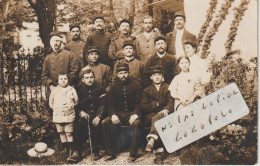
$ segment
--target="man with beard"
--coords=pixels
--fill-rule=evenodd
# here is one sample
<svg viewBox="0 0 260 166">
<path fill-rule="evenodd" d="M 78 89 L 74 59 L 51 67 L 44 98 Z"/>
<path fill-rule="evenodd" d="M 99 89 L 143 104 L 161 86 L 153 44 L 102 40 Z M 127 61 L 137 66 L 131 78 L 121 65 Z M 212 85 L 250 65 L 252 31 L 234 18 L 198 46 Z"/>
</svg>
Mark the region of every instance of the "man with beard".
<svg viewBox="0 0 260 166">
<path fill-rule="evenodd" d="M 81 32 L 81 29 L 79 24 L 75 23 L 69 25 L 70 29 L 70 33 L 72 37 L 72 39 L 69 43 L 65 45 L 65 49 L 72 52 L 76 57 L 79 64 L 80 68 L 84 67 L 83 62 L 83 50 L 85 45 L 85 41 L 82 40 L 80 36 Z"/>
<path fill-rule="evenodd" d="M 108 106 L 109 116 L 102 122 L 102 126 L 104 134 L 104 141 L 106 149 L 106 153 L 105 160 L 113 160 L 116 156 L 116 148 L 115 143 L 121 141 L 119 135 L 118 136 L 121 126 L 129 126 L 131 130 L 130 147 L 130 154 L 127 160 L 129 162 L 133 162 L 136 160 L 137 156 L 138 145 L 140 140 L 140 132 L 141 122 L 139 118 L 140 116 L 140 108 L 141 96 L 142 90 L 140 85 L 135 81 L 129 77 L 129 66 L 124 63 L 120 63 L 117 67 L 117 75 L 120 81 L 116 82 L 111 88 L 108 95 Z"/>
<path fill-rule="evenodd" d="M 48 98 L 51 91 L 58 85 L 57 80 L 58 76 L 60 73 L 67 74 L 70 79 L 69 80 L 69 85 L 75 86 L 76 84 L 76 80 L 79 68 L 78 67 L 77 62 L 75 56 L 71 52 L 66 50 L 63 48 L 62 39 L 61 33 L 56 31 L 57 32 L 52 32 L 51 35 L 50 44 L 53 50 L 53 52 L 44 59 L 42 75 L 42 79 L 44 84 L 48 87 L 47 96 Z"/>
<path fill-rule="evenodd" d="M 147 59 L 151 56 L 156 52 L 154 46 L 154 37 L 159 34 L 158 33 L 157 31 L 153 30 L 153 19 L 151 16 L 148 15 L 144 16 L 143 21 L 142 28 L 143 26 L 143 32 L 136 37 L 136 50 L 138 58 L 144 63 L 146 63 Z"/>
<path fill-rule="evenodd" d="M 154 40 L 156 53 L 152 56 L 148 58 L 144 71 L 145 87 L 151 84 L 151 81 L 149 77 L 150 76 L 149 73 L 151 67 L 157 65 L 159 65 L 163 67 L 164 75 L 164 82 L 168 84 L 170 84 L 172 80 L 179 72 L 177 61 L 175 57 L 174 56 L 167 53 L 166 52 L 167 45 L 166 42 L 166 38 L 162 35 L 157 35 Z"/>
<path fill-rule="evenodd" d="M 116 61 L 120 53 L 118 52 L 122 52 L 122 47 L 125 40 L 133 39 L 130 37 L 131 29 L 131 24 L 128 20 L 124 19 L 120 21 L 118 31 L 119 29 L 120 34 L 119 37 L 115 37 L 114 40 L 113 38 L 109 47 L 109 57 L 114 61 Z"/>
<path fill-rule="evenodd" d="M 95 29 L 95 33 L 91 34 L 87 39 L 87 41 L 83 51 L 84 55 L 86 55 L 88 51 L 88 47 L 94 45 L 98 47 L 100 52 L 100 62 L 109 66 L 112 67 L 112 62 L 108 55 L 109 46 L 111 42 L 112 34 L 105 32 L 105 21 L 104 17 L 100 15 L 96 15 L 93 20 L 93 22 Z"/>
<path fill-rule="evenodd" d="M 175 28 L 174 26 L 174 31 L 167 34 L 166 35 L 167 40 L 168 52 L 169 53 L 176 56 L 176 60 L 179 56 L 185 55 L 184 50 L 183 40 L 189 39 L 196 40 L 196 36 L 185 29 L 185 24 L 186 20 L 185 13 L 183 12 L 176 12 L 174 16 L 174 22 Z"/>
</svg>

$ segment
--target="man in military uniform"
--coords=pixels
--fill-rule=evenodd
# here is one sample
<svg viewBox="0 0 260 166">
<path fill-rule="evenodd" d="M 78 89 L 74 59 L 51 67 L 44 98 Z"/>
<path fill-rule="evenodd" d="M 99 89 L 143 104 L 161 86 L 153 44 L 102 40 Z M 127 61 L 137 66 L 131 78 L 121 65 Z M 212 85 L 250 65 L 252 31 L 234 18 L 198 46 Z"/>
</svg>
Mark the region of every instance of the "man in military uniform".
<svg viewBox="0 0 260 166">
<path fill-rule="evenodd" d="M 51 35 L 50 43 L 53 50 L 53 52 L 44 59 L 42 75 L 42 79 L 44 84 L 48 87 L 47 96 L 48 98 L 50 92 L 54 87 L 58 85 L 57 80 L 59 73 L 68 74 L 69 78 L 69 85 L 75 86 L 77 81 L 76 79 L 77 79 L 79 69 L 77 64 L 76 57 L 69 51 L 65 50 L 62 46 L 62 37 L 60 33 L 60 32 L 55 31 L 57 32 L 52 32 Z"/>
<path fill-rule="evenodd" d="M 143 26 L 143 32 L 136 37 L 136 52 L 139 59 L 145 64 L 148 58 L 154 54 L 155 54 L 156 51 L 154 45 L 154 37 L 159 34 L 158 33 L 157 31 L 153 30 L 153 19 L 151 16 L 148 15 L 144 16 L 143 21 L 142 28 Z"/>
<path fill-rule="evenodd" d="M 109 57 L 108 54 L 109 46 L 111 42 L 112 34 L 105 32 L 105 21 L 104 17 L 100 15 L 96 15 L 93 20 L 93 23 L 95 28 L 95 32 L 92 34 L 88 36 L 86 44 L 83 51 L 84 55 L 86 55 L 88 51 L 88 47 L 94 45 L 98 47 L 100 52 L 100 62 L 109 66 L 112 67 L 112 61 Z"/>
<path fill-rule="evenodd" d="M 145 87 L 151 84 L 151 82 L 149 72 L 151 67 L 157 65 L 159 65 L 163 67 L 164 75 L 164 79 L 165 83 L 170 84 L 172 80 L 179 72 L 177 61 L 175 57 L 175 56 L 172 55 L 167 53 L 166 50 L 167 46 L 166 41 L 166 37 L 165 39 L 164 35 L 157 35 L 154 40 L 156 53 L 150 57 L 148 59 L 146 64 L 145 65 L 144 73 Z"/>
<path fill-rule="evenodd" d="M 85 41 L 82 40 L 80 36 L 81 32 L 81 29 L 79 24 L 75 23 L 69 25 L 70 29 L 70 33 L 72 37 L 72 39 L 69 43 L 65 45 L 65 49 L 72 52 L 76 57 L 79 64 L 80 68 L 84 67 L 83 60 L 83 50 L 85 45 Z"/>
<path fill-rule="evenodd" d="M 94 160 L 98 160 L 100 157 L 99 152 L 102 145 L 103 140 L 101 128 L 101 122 L 105 115 L 106 93 L 105 88 L 101 85 L 97 84 L 94 80 L 95 80 L 95 76 L 94 72 L 90 69 L 86 69 L 81 72 L 80 75 L 83 85 L 80 86 L 78 94 L 79 98 L 78 112 L 80 118 L 76 126 L 75 132 L 74 147 L 74 151 L 72 155 L 68 160 L 71 162 L 77 162 L 81 156 L 82 151 L 82 147 L 85 141 L 89 138 L 88 134 L 88 130 L 91 130 L 91 135 L 93 146 Z M 87 128 L 90 127 L 90 129 Z"/>
<path fill-rule="evenodd" d="M 109 57 L 114 61 L 116 60 L 120 50 L 121 53 L 122 51 L 123 42 L 128 39 L 133 39 L 130 37 L 131 29 L 131 24 L 128 20 L 124 19 L 122 19 L 119 24 L 119 28 L 118 29 L 120 33 L 119 37 L 115 37 L 114 40 L 113 38 L 109 47 Z"/>
<path fill-rule="evenodd" d="M 130 73 L 129 76 L 131 78 L 135 80 L 141 85 L 142 85 L 142 81 L 144 70 L 144 66 L 142 62 L 138 60 L 134 57 L 134 41 L 132 40 L 124 40 L 122 48 L 123 48 L 124 58 L 122 61 L 124 63 L 128 64 Z M 118 80 L 117 73 L 117 67 L 120 63 L 121 62 L 117 62 L 114 67 L 113 78 L 113 82 L 115 82 Z"/>
<path fill-rule="evenodd" d="M 117 74 L 120 81 L 119 81 L 112 85 L 108 95 L 108 106 L 109 116 L 102 122 L 102 126 L 104 135 L 104 141 L 106 149 L 107 156 L 105 156 L 105 160 L 111 160 L 116 157 L 115 142 L 119 141 L 118 136 L 118 132 L 121 126 L 129 126 L 131 130 L 130 147 L 130 154 L 127 162 L 132 162 L 136 160 L 137 156 L 138 145 L 140 140 L 140 134 L 141 122 L 139 118 L 140 116 L 140 108 L 141 96 L 142 90 L 140 85 L 134 80 L 129 77 L 129 66 L 124 63 L 120 63 L 117 67 Z"/>
<path fill-rule="evenodd" d="M 174 26 L 174 31 L 167 34 L 166 33 L 168 53 L 176 56 L 177 60 L 179 56 L 185 55 L 184 50 L 183 40 L 189 39 L 196 40 L 196 36 L 185 29 L 185 24 L 186 20 L 185 13 L 183 12 L 176 12 L 174 18 L 174 22 L 175 28 Z"/>
</svg>

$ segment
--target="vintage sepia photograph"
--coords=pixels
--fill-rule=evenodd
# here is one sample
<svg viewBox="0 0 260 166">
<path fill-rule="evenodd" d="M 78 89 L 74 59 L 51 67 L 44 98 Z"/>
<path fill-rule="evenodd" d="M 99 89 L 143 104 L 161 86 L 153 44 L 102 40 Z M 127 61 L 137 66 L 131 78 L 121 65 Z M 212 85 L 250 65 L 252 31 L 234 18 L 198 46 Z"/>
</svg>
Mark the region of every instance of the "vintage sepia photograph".
<svg viewBox="0 0 260 166">
<path fill-rule="evenodd" d="M 258 0 L 0 0 L 0 165 L 254 165 L 258 163 L 258 124 L 258 27 Z"/>
</svg>

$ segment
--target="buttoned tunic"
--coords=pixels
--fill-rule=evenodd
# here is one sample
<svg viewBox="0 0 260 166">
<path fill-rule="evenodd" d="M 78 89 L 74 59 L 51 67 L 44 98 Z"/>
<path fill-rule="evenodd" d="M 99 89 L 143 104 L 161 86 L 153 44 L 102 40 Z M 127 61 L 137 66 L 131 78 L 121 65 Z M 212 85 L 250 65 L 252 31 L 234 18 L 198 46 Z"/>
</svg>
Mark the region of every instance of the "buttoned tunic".
<svg viewBox="0 0 260 166">
<path fill-rule="evenodd" d="M 72 40 L 67 44 L 66 44 L 64 48 L 69 51 L 70 51 L 74 54 L 76 58 L 78 63 L 79 63 L 81 69 L 82 68 L 84 67 L 83 60 L 83 50 L 86 43 L 81 39 L 78 40 Z"/>
<path fill-rule="evenodd" d="M 117 67 L 119 63 L 124 63 L 128 64 L 129 68 L 129 73 L 130 71 L 129 77 L 135 80 L 141 85 L 142 85 L 143 76 L 144 70 L 144 66 L 142 62 L 134 58 L 129 61 L 125 59 L 121 62 L 117 62 L 114 67 L 113 76 L 113 83 L 117 81 L 118 81 L 117 74 Z"/>
<path fill-rule="evenodd" d="M 102 118 L 105 112 L 106 95 L 106 91 L 104 87 L 100 85 L 94 83 L 92 86 L 85 85 L 80 86 L 78 94 L 79 96 L 79 107 L 78 105 L 79 111 L 83 111 L 87 113 L 92 118 L 93 118 L 97 116 L 101 118 Z"/>
<path fill-rule="evenodd" d="M 70 123 L 75 121 L 75 110 L 74 108 L 76 104 L 77 106 L 78 101 L 78 97 L 76 91 L 73 87 L 69 86 L 68 86 L 65 88 L 63 88 L 59 86 L 56 86 L 52 92 L 51 91 L 49 102 L 50 107 L 53 109 L 53 122 L 56 123 Z"/>
<path fill-rule="evenodd" d="M 143 32 L 137 36 L 136 39 L 136 49 L 137 55 L 141 61 L 145 64 L 148 58 L 156 53 L 154 42 L 154 37 L 159 33 L 154 32 L 150 32 L 152 33 L 150 37 L 148 39 L 144 34 L 144 32 Z"/>
<path fill-rule="evenodd" d="M 69 76 L 69 85 L 76 85 L 76 81 L 78 74 L 79 68 L 77 64 L 75 56 L 69 51 L 62 49 L 57 52 L 54 52 L 47 56 L 44 60 L 43 66 L 42 77 L 44 84 L 48 87 L 51 85 L 57 86 L 58 84 L 57 82 L 58 78 L 57 78 L 59 74 L 68 74 Z"/>
<path fill-rule="evenodd" d="M 164 75 L 164 82 L 168 84 L 170 84 L 172 80 L 179 72 L 179 70 L 176 58 L 174 56 L 167 53 L 161 58 L 156 54 L 152 55 L 154 56 L 149 57 L 145 66 L 145 71 L 144 69 L 145 77 L 145 85 L 147 86 L 151 84 L 150 76 L 149 71 L 150 73 L 150 67 L 157 65 L 159 65 L 163 67 Z"/>
<path fill-rule="evenodd" d="M 129 78 L 124 82 L 119 81 L 112 85 L 108 95 L 108 108 L 109 114 L 110 116 L 114 115 L 118 116 L 121 121 L 127 122 L 131 115 L 135 114 L 140 115 L 140 106 L 142 91 L 142 87 L 134 80 Z"/>
</svg>

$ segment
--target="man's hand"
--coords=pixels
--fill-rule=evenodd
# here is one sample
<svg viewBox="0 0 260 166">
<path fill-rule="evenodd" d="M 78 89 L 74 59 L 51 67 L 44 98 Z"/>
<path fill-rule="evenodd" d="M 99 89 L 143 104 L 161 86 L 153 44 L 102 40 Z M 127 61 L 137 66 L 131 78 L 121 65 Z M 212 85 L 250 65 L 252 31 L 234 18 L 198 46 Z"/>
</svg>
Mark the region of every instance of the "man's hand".
<svg viewBox="0 0 260 166">
<path fill-rule="evenodd" d="M 93 120 L 92 122 L 93 126 L 97 126 L 100 120 L 100 117 L 96 116 Z"/>
<path fill-rule="evenodd" d="M 83 111 L 80 112 L 80 117 L 83 118 L 88 119 L 89 117 L 89 115 Z"/>
<path fill-rule="evenodd" d="M 111 119 L 113 124 L 117 124 L 120 123 L 120 120 L 117 115 L 112 115 Z"/>
<path fill-rule="evenodd" d="M 55 87 L 56 86 L 50 85 L 50 90 L 53 91 L 53 90 Z"/>
<path fill-rule="evenodd" d="M 131 116 L 129 120 L 129 124 L 132 125 L 134 122 L 138 117 L 139 116 L 135 114 Z"/>
<path fill-rule="evenodd" d="M 167 116 L 169 112 L 167 109 L 163 109 L 165 110 L 159 111 L 161 112 L 163 116 Z"/>
</svg>

